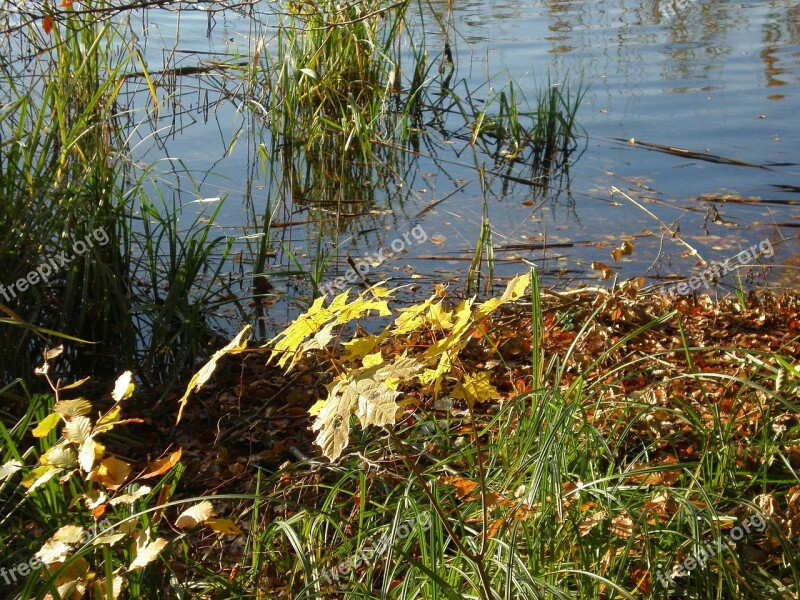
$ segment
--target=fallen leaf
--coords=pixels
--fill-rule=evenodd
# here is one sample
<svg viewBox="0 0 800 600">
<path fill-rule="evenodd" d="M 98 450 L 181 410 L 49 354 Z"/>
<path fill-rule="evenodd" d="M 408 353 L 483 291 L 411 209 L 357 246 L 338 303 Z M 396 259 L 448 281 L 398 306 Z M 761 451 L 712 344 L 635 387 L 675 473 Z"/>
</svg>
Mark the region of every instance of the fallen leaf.
<svg viewBox="0 0 800 600">
<path fill-rule="evenodd" d="M 238 535 L 242 533 L 241 529 L 236 526 L 232 520 L 223 518 L 218 519 L 207 519 L 203 524 L 216 533 L 231 535 Z"/>
<path fill-rule="evenodd" d="M 167 472 L 178 463 L 182 455 L 182 449 L 180 448 L 168 456 L 154 461 L 148 465 L 145 473 L 140 476 L 141 479 L 145 479 L 155 477 Z"/>
</svg>

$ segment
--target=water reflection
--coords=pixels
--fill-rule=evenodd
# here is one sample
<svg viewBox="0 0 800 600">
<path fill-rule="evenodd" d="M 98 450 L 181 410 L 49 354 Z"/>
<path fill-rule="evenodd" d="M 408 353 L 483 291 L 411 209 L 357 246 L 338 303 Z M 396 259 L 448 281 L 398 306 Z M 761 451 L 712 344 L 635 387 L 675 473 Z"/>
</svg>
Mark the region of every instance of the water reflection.
<svg viewBox="0 0 800 600">
<path fill-rule="evenodd" d="M 682 274 L 694 266 L 675 247 L 664 251 L 658 236 L 645 233 L 660 229 L 653 219 L 631 206 L 617 207 L 609 191 L 611 185 L 647 192 L 642 200 L 665 222 L 678 224 L 682 232 L 711 255 L 764 239 L 766 226 L 753 227 L 752 222 L 787 222 L 786 207 L 729 204 L 716 206 L 720 219 L 708 219 L 708 207 L 697 199 L 704 194 L 751 196 L 785 200 L 797 194 L 779 186 L 798 181 L 791 165 L 757 173 L 734 166 L 721 166 L 644 152 L 633 146 L 611 143 L 611 138 L 632 138 L 759 163 L 791 163 L 800 143 L 800 133 L 789 127 L 798 104 L 800 9 L 794 2 L 776 0 L 751 6 L 717 0 L 669 2 L 658 0 L 584 2 L 561 0 L 451 3 L 435 0 L 420 6 L 432 50 L 452 49 L 458 69 L 449 86 L 470 85 L 484 96 L 510 78 L 519 82 L 521 91 L 532 98 L 550 73 L 557 79 L 581 76 L 591 88 L 579 120 L 589 133 L 589 153 L 570 170 L 571 180 L 554 186 L 552 193 L 537 197 L 537 189 L 514 182 L 513 177 L 526 177 L 517 164 L 497 162 L 497 149 L 474 147 L 467 137 L 453 136 L 459 118 L 452 105 L 441 105 L 423 124 L 440 135 L 414 136 L 401 164 L 380 150 L 373 166 L 353 161 L 342 171 L 332 148 L 318 148 L 309 154 L 285 148 L 275 175 L 249 174 L 243 193 L 249 204 L 253 189 L 277 185 L 270 198 L 286 200 L 282 221 L 335 213 L 349 217 L 341 222 L 320 221 L 330 252 L 344 239 L 353 252 L 381 241 L 361 232 L 392 230 L 400 214 L 408 215 L 470 181 L 454 198 L 424 216 L 427 231 L 459 242 L 426 254 L 442 257 L 470 253 L 480 231 L 480 198 L 474 168 L 487 159 L 497 174 L 489 177 L 488 196 L 493 199 L 492 218 L 496 239 L 514 248 L 542 239 L 571 246 L 561 252 L 558 269 L 545 252 L 525 255 L 544 267 L 595 277 L 588 266 L 595 260 L 609 261 L 603 243 L 615 244 L 624 237 L 638 238 L 636 253 L 627 261 L 614 266 L 622 276 Z M 224 23 L 207 34 L 207 22 L 200 17 L 183 29 L 176 50 L 241 51 L 248 37 L 237 33 L 243 21 Z M 252 160 L 259 143 L 267 143 L 270 131 L 247 127 L 246 154 L 229 153 L 220 170 L 233 175 L 232 160 Z M 232 102 L 237 92 L 219 84 L 207 101 L 208 86 L 200 84 L 182 101 L 191 107 L 217 101 Z M 286 240 L 292 248 L 316 236 L 316 230 L 291 234 Z M 171 151 L 178 156 L 191 148 L 184 137 L 171 140 Z M 430 55 L 434 73 L 447 67 L 442 55 Z M 768 235 L 778 242 L 787 232 L 774 225 Z M 217 107 L 216 121 L 223 125 L 230 116 Z M 171 32 L 165 23 L 151 16 L 149 24 Z M 416 263 L 419 272 L 431 272 L 430 263 Z M 506 273 L 518 270 L 522 263 L 510 261 Z M 251 227 L 257 227 L 264 217 L 253 213 Z M 226 216 L 231 224 L 241 217 L 234 211 Z M 332 265 L 341 264 L 341 255 L 335 253 Z"/>
</svg>

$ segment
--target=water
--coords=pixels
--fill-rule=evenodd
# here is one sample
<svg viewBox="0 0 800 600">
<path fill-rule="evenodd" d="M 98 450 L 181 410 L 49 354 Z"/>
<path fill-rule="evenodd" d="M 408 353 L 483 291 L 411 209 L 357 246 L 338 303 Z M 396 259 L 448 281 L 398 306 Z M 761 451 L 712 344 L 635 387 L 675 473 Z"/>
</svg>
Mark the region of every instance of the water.
<svg viewBox="0 0 800 600">
<path fill-rule="evenodd" d="M 602 283 L 603 264 L 622 279 L 646 275 L 650 285 L 697 272 L 698 259 L 666 232 L 675 230 L 704 260 L 729 260 L 743 249 L 768 239 L 776 254 L 756 261 L 773 269 L 739 270 L 747 284 L 797 287 L 797 265 L 800 188 L 800 133 L 795 116 L 800 108 L 800 6 L 788 0 L 770 2 L 614 0 L 588 1 L 479 1 L 453 4 L 437 1 L 421 9 L 426 16 L 434 6 L 455 25 L 454 53 L 458 76 L 485 98 L 487 76 L 496 89 L 513 80 L 531 100 L 547 81 L 582 81 L 589 89 L 577 117 L 586 133 L 586 149 L 550 198 L 540 198 L 534 189 L 489 174 L 487 197 L 497 261 L 495 274 L 504 277 L 526 269 L 526 260 L 537 264 L 550 284 Z M 453 281 L 462 286 L 481 228 L 482 198 L 476 166 L 493 162 L 461 140 L 431 140 L 426 156 L 410 158 L 410 167 L 395 190 L 371 184 L 366 214 L 326 234 L 324 248 L 334 253 L 326 283 L 347 271 L 346 254 L 356 257 L 386 247 L 416 225 L 425 228 L 427 241 L 408 245 L 369 276 L 418 286 L 421 296 L 429 295 L 431 282 Z M 162 158 L 160 187 L 184 203 L 195 198 L 227 197 L 220 223 L 230 235 L 243 236 L 264 211 L 267 182 L 256 166 L 259 136 L 269 135 L 249 111 L 223 95 L 204 78 L 178 79 L 174 115 L 160 114 L 158 142 L 142 127 L 137 159 L 146 162 Z M 135 12 L 130 20 L 151 70 L 165 64 L 178 67 L 215 57 L 252 56 L 254 36 L 269 31 L 270 23 L 255 24 L 234 13 L 173 12 L 151 9 L 145 17 Z M 277 272 L 291 265 L 282 243 L 305 262 L 312 255 L 318 225 L 305 224 L 273 230 L 275 254 L 270 269 Z M 181 160 L 199 183 L 197 191 L 169 172 L 167 157 Z M 276 285 L 302 303 L 309 291 L 300 280 L 288 280 Z M 632 254 L 615 261 L 610 252 L 628 239 L 634 246 Z M 284 208 L 276 221 L 303 221 L 303 211 Z M 279 322 L 297 311 L 291 300 L 272 316 Z M 454 194 L 419 218 L 413 217 L 427 204 Z M 690 151 L 693 155 L 665 152 L 647 144 Z M 230 265 L 231 277 L 246 269 L 240 264 Z"/>
</svg>

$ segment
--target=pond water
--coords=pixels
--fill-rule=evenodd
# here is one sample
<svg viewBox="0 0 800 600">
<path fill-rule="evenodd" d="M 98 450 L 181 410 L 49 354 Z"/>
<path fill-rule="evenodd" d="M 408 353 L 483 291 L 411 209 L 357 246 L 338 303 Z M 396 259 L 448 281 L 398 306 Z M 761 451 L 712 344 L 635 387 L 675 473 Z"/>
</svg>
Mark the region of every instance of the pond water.
<svg viewBox="0 0 800 600">
<path fill-rule="evenodd" d="M 531 101 L 548 81 L 580 83 L 588 90 L 577 114 L 585 150 L 547 192 L 499 175 L 493 158 L 460 138 L 429 138 L 394 177 L 372 176 L 347 188 L 361 208 L 341 228 L 306 222 L 304 205 L 281 206 L 276 213 L 269 273 L 290 269 L 289 248 L 300 262 L 310 262 L 321 230 L 323 249 L 331 254 L 326 283 L 348 270 L 346 258 L 372 253 L 407 235 L 401 250 L 370 273 L 370 278 L 392 277 L 393 285 L 412 284 L 408 298 L 428 296 L 433 282 L 463 287 L 481 230 L 485 196 L 494 247 L 494 275 L 502 279 L 537 264 L 548 285 L 611 284 L 600 276 L 614 274 L 623 279 L 645 275 L 649 286 L 698 272 L 698 258 L 688 253 L 687 245 L 706 261 L 732 259 L 743 249 L 768 241 L 775 254 L 750 261 L 759 268 L 738 270 L 746 285 L 797 286 L 800 185 L 800 133 L 796 116 L 800 107 L 800 6 L 795 1 L 737 2 L 726 0 L 524 0 L 444 2 L 438 0 L 414 8 L 424 22 L 435 9 L 453 26 L 449 40 L 457 68 L 455 78 L 483 97 L 511 82 Z M 170 110 L 161 110 L 155 127 L 141 127 L 133 137 L 139 162 L 160 161 L 159 191 L 178 198 L 181 204 L 226 197 L 219 223 L 227 233 L 243 239 L 263 217 L 270 184 L 259 165 L 259 145 L 268 133 L 241 104 L 202 77 L 176 77 Z M 130 17 L 149 68 L 193 66 L 203 61 L 252 56 L 256 37 L 270 28 L 235 12 L 171 11 L 153 9 Z M 309 297 L 309 289 L 300 279 L 273 278 L 277 293 L 289 295 L 270 314 L 275 323 L 287 320 Z M 241 256 L 226 268 L 232 278 L 248 272 L 247 240 L 238 241 Z M 610 253 L 627 240 L 634 248 L 616 261 Z M 131 102 L 147 103 L 147 92 L 141 86 Z M 483 193 L 478 168 L 483 163 L 489 171 Z M 512 165 L 509 174 L 525 179 L 524 169 Z M 419 214 L 428 205 L 444 198 L 435 208 Z M 668 232 L 680 232 L 681 243 Z M 196 180 L 189 186 L 186 171 Z M 433 27 L 425 35 L 440 35 Z"/>
</svg>

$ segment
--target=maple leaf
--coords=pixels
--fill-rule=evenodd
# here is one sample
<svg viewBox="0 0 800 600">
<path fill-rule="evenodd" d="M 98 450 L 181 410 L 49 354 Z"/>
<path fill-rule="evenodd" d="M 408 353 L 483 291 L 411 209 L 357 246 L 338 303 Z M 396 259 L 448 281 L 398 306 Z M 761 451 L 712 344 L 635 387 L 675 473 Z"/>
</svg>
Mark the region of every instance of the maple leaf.
<svg viewBox="0 0 800 600">
<path fill-rule="evenodd" d="M 333 461 L 339 457 L 349 441 L 350 418 L 353 413 L 357 416 L 362 427 L 373 425 L 382 426 L 394 423 L 397 409 L 396 398 L 400 394 L 396 389 L 399 382 L 411 378 L 421 369 L 421 364 L 404 354 L 390 364 L 384 364 L 352 370 L 329 385 L 329 394 L 324 406 L 312 426 L 312 431 L 319 431 L 316 442 L 326 457 Z"/>
<path fill-rule="evenodd" d="M 457 398 L 464 399 L 471 411 L 476 402 L 481 402 L 501 398 L 500 394 L 496 388 L 490 384 L 490 373 L 485 371 L 477 374 L 478 375 L 465 374 L 463 381 L 458 383 L 452 394 L 452 398 Z"/>
<path fill-rule="evenodd" d="M 428 298 L 423 303 L 409 307 L 400 309 L 400 314 L 395 321 L 395 326 L 391 333 L 394 335 L 400 335 L 408 333 L 425 325 L 426 321 L 423 315 L 428 310 L 434 299 L 435 298 Z"/>
<path fill-rule="evenodd" d="M 531 273 L 525 273 L 527 274 L 515 276 L 507 285 L 506 289 L 500 298 L 492 298 L 483 303 L 475 312 L 475 319 L 479 321 L 492 313 L 498 308 L 504 304 L 515 301 L 520 298 L 531 283 Z"/>
<path fill-rule="evenodd" d="M 272 352 L 267 362 L 271 362 L 279 354 L 278 366 L 284 367 L 289 359 L 293 359 L 287 370 L 291 368 L 306 349 L 318 348 L 322 342 L 330 341 L 329 334 L 334 324 L 343 324 L 359 318 L 374 310 L 381 316 L 391 315 L 386 299 L 391 293 L 384 288 L 372 287 L 347 304 L 348 291 L 339 294 L 332 300 L 329 307 L 324 306 L 324 297 L 317 298 L 307 312 L 301 315 L 286 329 L 273 338 L 268 344 L 273 346 Z M 319 332 L 323 334 L 316 342 L 312 341 L 308 346 L 304 345 L 305 339 Z"/>
<path fill-rule="evenodd" d="M 378 336 L 372 335 L 368 335 L 364 337 L 356 337 L 352 340 L 348 342 L 344 342 L 341 346 L 348 352 L 342 357 L 342 361 L 351 361 L 363 358 L 369 354 L 373 353 L 376 348 L 387 336 L 387 332 L 385 331 Z"/>
<path fill-rule="evenodd" d="M 463 301 L 455 311 L 456 321 L 450 334 L 432 345 L 424 354 L 425 358 L 429 360 L 435 360 L 438 356 L 438 362 L 435 369 L 427 369 L 419 379 L 424 385 L 434 385 L 433 394 L 437 397 L 441 386 L 441 382 L 444 375 L 450 372 L 453 362 L 459 353 L 469 342 L 468 327 L 472 322 L 472 307 L 474 298 Z"/>
</svg>

